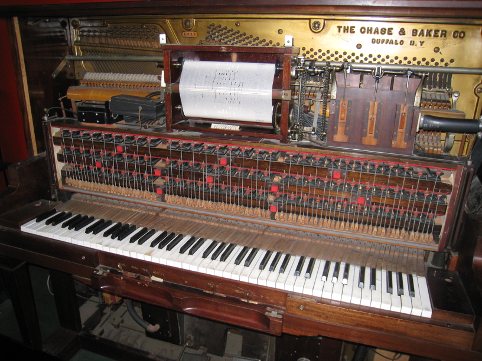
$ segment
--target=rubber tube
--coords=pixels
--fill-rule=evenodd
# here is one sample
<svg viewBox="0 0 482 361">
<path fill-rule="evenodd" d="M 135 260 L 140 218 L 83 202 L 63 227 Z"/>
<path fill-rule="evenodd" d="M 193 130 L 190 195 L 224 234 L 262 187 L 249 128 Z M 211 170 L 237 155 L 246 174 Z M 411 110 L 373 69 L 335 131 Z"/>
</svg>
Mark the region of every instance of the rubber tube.
<svg viewBox="0 0 482 361">
<path fill-rule="evenodd" d="M 419 126 L 421 130 L 422 129 L 428 131 L 438 131 L 442 132 L 463 133 L 477 133 L 482 131 L 482 127 L 481 122 L 477 119 L 459 119 L 439 117 L 434 116 L 430 115 L 423 115 Z"/>
<path fill-rule="evenodd" d="M 150 324 L 139 316 L 135 310 L 133 304 L 132 300 L 128 299 L 127 300 L 127 308 L 129 313 L 134 320 L 135 321 L 143 328 L 148 332 L 155 332 L 159 330 L 160 326 L 159 324 L 153 325 Z"/>
</svg>

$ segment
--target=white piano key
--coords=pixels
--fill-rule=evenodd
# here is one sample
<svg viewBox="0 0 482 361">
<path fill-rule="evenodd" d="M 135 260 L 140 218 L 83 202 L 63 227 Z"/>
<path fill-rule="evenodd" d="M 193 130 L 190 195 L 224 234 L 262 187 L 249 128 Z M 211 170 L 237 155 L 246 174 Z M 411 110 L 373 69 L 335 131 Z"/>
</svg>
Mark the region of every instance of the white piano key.
<svg viewBox="0 0 482 361">
<path fill-rule="evenodd" d="M 318 277 L 322 278 L 319 274 L 320 265 L 321 261 L 320 259 L 316 259 L 314 264 L 312 273 L 310 278 L 307 278 L 304 283 L 302 293 L 308 295 L 313 295 L 313 289 L 316 281 Z"/>
<path fill-rule="evenodd" d="M 333 287 L 334 283 L 332 282 L 334 270 L 335 268 L 335 262 L 331 262 L 329 272 L 325 283 L 323 288 L 322 297 L 327 299 L 331 299 L 332 295 Z"/>
<path fill-rule="evenodd" d="M 76 235 L 72 236 L 72 243 L 75 244 L 80 245 L 84 245 L 84 239 L 87 237 L 92 236 L 92 234 L 87 234 L 85 233 L 88 227 L 93 224 L 99 220 L 98 218 L 94 218 L 94 220 L 88 225 L 79 230 Z"/>
<path fill-rule="evenodd" d="M 42 227 L 38 228 L 34 231 L 36 233 L 31 233 L 41 236 L 51 238 L 52 234 L 56 231 L 58 231 L 60 226 L 44 225 Z M 67 228 L 63 228 L 64 232 L 66 229 Z"/>
<path fill-rule="evenodd" d="M 422 317 L 431 318 L 432 314 L 432 306 L 426 278 L 422 276 L 417 276 L 418 284 L 422 306 Z"/>
<path fill-rule="evenodd" d="M 259 275 L 263 271 L 259 269 L 259 266 L 267 251 L 265 250 L 260 249 L 255 257 L 252 262 L 251 265 L 244 270 L 243 271 L 240 276 L 240 280 L 246 282 L 254 284 L 257 284 Z"/>
<path fill-rule="evenodd" d="M 36 220 L 35 218 L 27 222 L 20 226 L 20 230 L 24 232 L 31 233 L 33 233 L 31 229 L 34 225 L 39 223 L 41 222 L 36 222 Z M 45 225 L 45 221 L 43 221 L 44 223 Z"/>
<path fill-rule="evenodd" d="M 181 264 L 178 260 L 179 257 L 182 256 L 179 252 L 181 247 L 193 236 L 191 235 L 187 235 L 173 248 L 169 251 L 167 251 L 171 253 L 167 255 L 166 262 L 167 265 L 175 267 L 180 268 Z"/>
<path fill-rule="evenodd" d="M 130 254 L 128 250 L 124 250 L 130 245 L 131 245 L 130 240 L 131 236 L 139 231 L 139 227 L 135 232 L 132 233 L 126 237 L 122 240 L 115 240 L 118 242 L 117 245 L 115 252 L 117 254 L 127 256 Z"/>
<path fill-rule="evenodd" d="M 202 245 L 193 255 L 189 255 L 185 260 L 183 263 L 183 268 L 185 268 L 194 271 L 198 271 L 198 267 L 200 263 L 201 263 L 203 259 L 202 256 L 205 251 L 213 241 L 212 239 L 206 239 Z"/>
<path fill-rule="evenodd" d="M 301 276 L 304 280 L 304 274 L 299 276 L 296 276 L 295 273 L 298 264 L 301 257 L 302 256 L 295 256 L 290 270 L 284 283 L 284 289 L 288 291 L 294 291 L 294 286 L 296 282 L 296 280 Z"/>
<path fill-rule="evenodd" d="M 310 262 L 310 257 L 306 257 L 302 268 L 299 276 L 297 276 L 294 285 L 294 292 L 301 293 L 303 293 L 304 285 L 307 280 L 305 276 L 308 267 Z"/>
<path fill-rule="evenodd" d="M 119 246 L 119 242 L 116 237 L 115 239 L 113 239 L 110 234 L 108 237 L 104 237 L 104 239 L 101 245 L 101 249 L 104 251 L 112 253 L 116 253 L 117 246 Z"/>
<path fill-rule="evenodd" d="M 60 235 L 61 240 L 68 243 L 72 243 L 72 237 L 76 235 L 76 234 L 78 232 L 73 229 L 69 230 L 66 228 L 68 230 Z"/>
<path fill-rule="evenodd" d="M 358 288 L 358 287 L 355 281 L 355 275 L 357 270 L 356 266 L 351 265 L 349 271 L 349 273 L 346 286 L 344 284 L 341 301 L 349 303 L 351 302 L 354 287 Z"/>
<path fill-rule="evenodd" d="M 213 261 L 211 257 L 212 257 L 213 252 L 215 252 L 216 248 L 220 245 L 219 241 L 216 245 L 216 246 L 206 258 L 202 259 L 202 260 L 197 267 L 197 271 L 201 273 L 208 274 L 214 274 L 214 268 L 212 268 L 212 273 L 209 273 L 208 270 L 209 267 L 211 262 L 219 262 L 217 261 Z M 220 257 L 218 254 L 218 258 Z"/>
<path fill-rule="evenodd" d="M 186 269 L 184 266 L 185 260 L 190 256 L 189 253 L 189 249 L 194 246 L 199 239 L 199 237 L 196 237 L 196 238 L 189 248 L 186 250 L 185 251 L 183 254 L 179 253 L 179 255 L 174 261 L 176 265 L 174 266 L 176 267 Z"/>
<path fill-rule="evenodd" d="M 352 292 L 351 301 L 349 301 L 353 304 L 361 304 L 362 293 L 362 289 L 359 286 L 358 277 L 360 270 L 360 266 L 353 266 L 353 272 L 354 274 Z"/>
<path fill-rule="evenodd" d="M 37 234 L 37 230 L 47 225 L 44 223 L 48 220 L 46 218 L 45 220 L 38 222 L 36 222 L 36 219 L 34 219 L 30 221 L 23 225 L 22 225 L 20 229 L 25 232 L 33 234 Z"/>
<path fill-rule="evenodd" d="M 241 250 L 242 250 L 243 246 L 236 245 L 233 250 L 226 259 L 225 261 L 220 261 L 220 264 L 216 267 L 215 271 L 215 275 L 220 277 L 229 278 L 232 268 L 232 266 L 235 266 L 234 261 L 237 256 Z M 220 258 L 222 255 L 221 253 Z M 226 251 L 227 247 L 225 250 Z"/>
<path fill-rule="evenodd" d="M 167 265 L 168 259 L 170 263 L 169 265 L 172 265 L 172 260 L 169 258 L 173 257 L 176 257 L 178 249 L 181 247 L 180 244 L 186 241 L 186 237 L 191 237 L 189 236 L 185 236 L 180 234 L 176 234 L 176 236 L 165 245 L 162 249 L 158 249 L 152 256 L 152 261 L 156 263 Z M 176 246 L 170 250 L 167 249 L 170 243 L 174 241 L 177 237 L 181 237 L 182 235 L 182 238 Z"/>
<path fill-rule="evenodd" d="M 245 267 L 242 265 L 237 265 L 236 266 L 235 261 L 239 254 L 243 249 L 245 247 L 241 246 L 236 246 L 234 250 L 232 252 L 230 256 L 231 259 L 232 259 L 232 262 L 227 263 L 223 271 L 221 276 L 225 278 L 232 279 L 236 279 L 236 275 L 233 275 L 233 273 L 238 266 Z M 240 272 L 239 270 L 237 273 L 238 278 L 237 278 L 239 281 L 239 276 Z M 231 255 L 234 255 L 234 258 L 231 257 Z"/>
<path fill-rule="evenodd" d="M 272 288 L 276 288 L 276 282 L 280 274 L 279 271 L 283 262 L 284 258 L 286 255 L 287 254 L 282 254 L 280 259 L 274 270 L 269 273 L 266 284 L 267 286 Z M 269 267 L 270 264 L 269 263 L 267 267 Z M 273 253 L 277 254 L 274 252 L 273 252 Z"/>
<path fill-rule="evenodd" d="M 103 243 L 108 242 L 109 238 L 110 237 L 105 237 L 103 236 L 104 232 L 109 230 L 116 225 L 113 223 L 107 227 L 96 235 L 95 236 L 94 238 L 89 241 L 91 248 L 102 250 Z"/>
<path fill-rule="evenodd" d="M 382 269 L 381 274 L 382 280 L 381 278 L 382 292 L 381 294 L 382 296 L 380 308 L 386 310 L 390 310 L 391 306 L 391 302 L 390 293 L 387 292 L 387 271 L 384 269 Z"/>
<path fill-rule="evenodd" d="M 326 281 L 324 280 L 323 279 L 322 275 L 326 264 L 326 260 L 321 259 L 319 268 L 317 276 L 315 280 L 314 286 L 312 291 L 314 296 L 318 297 L 322 297 L 323 289 Z"/>
<path fill-rule="evenodd" d="M 96 248 L 95 244 L 97 243 L 100 235 L 101 238 L 103 231 L 100 232 L 96 234 L 92 233 L 87 234 L 80 239 L 78 241 L 81 246 L 92 248 Z M 106 223 L 103 223 L 104 227 L 105 226 L 104 230 L 108 229 L 112 226 L 112 222 L 109 226 L 106 220 Z"/>
<path fill-rule="evenodd" d="M 130 252 L 130 256 L 137 259 L 146 260 L 147 256 L 146 256 L 149 252 L 153 252 L 155 248 L 150 246 L 151 242 L 159 236 L 165 231 L 163 230 L 158 230 L 148 239 L 141 245 L 140 245 L 136 243 L 136 247 L 133 248 Z"/>
<path fill-rule="evenodd" d="M 90 233 L 82 238 L 83 239 L 79 240 L 79 244 L 85 247 L 91 248 L 93 249 L 97 249 L 96 244 L 100 235 L 101 234 L 94 234 Z"/>
<path fill-rule="evenodd" d="M 382 298 L 382 273 L 380 269 L 376 269 L 376 289 L 371 291 L 371 303 L 370 305 L 371 307 L 380 309 L 381 308 Z"/>
<path fill-rule="evenodd" d="M 407 314 L 411 314 L 412 312 L 412 301 L 408 289 L 408 279 L 407 274 L 403 273 L 404 290 L 404 294 L 400 296 L 401 300 L 401 306 L 402 304 L 401 312 Z"/>
<path fill-rule="evenodd" d="M 336 283 L 333 283 L 333 287 L 331 297 L 332 300 L 341 301 L 342 297 L 343 289 L 344 287 L 343 282 L 343 278 L 341 274 L 337 279 Z"/>
<path fill-rule="evenodd" d="M 286 267 L 284 272 L 279 274 L 279 275 L 276 281 L 276 288 L 281 289 L 289 290 L 290 291 L 294 291 L 290 288 L 294 286 L 294 281 L 289 283 L 289 284 L 286 283 L 288 279 L 291 275 L 291 272 L 295 272 L 290 270 L 294 267 L 296 268 L 296 264 L 299 260 L 300 256 L 291 256 Z"/>
<path fill-rule="evenodd" d="M 369 267 L 365 267 L 365 271 L 364 286 L 361 290 L 361 302 L 360 304 L 364 306 L 370 306 L 371 302 L 370 278 L 370 273 L 371 269 Z"/>
<path fill-rule="evenodd" d="M 272 251 L 270 256 L 268 260 L 265 268 L 260 273 L 257 280 L 259 286 L 260 285 L 267 286 L 268 279 L 271 273 L 269 270 L 270 265 L 274 258 L 277 252 Z"/>
<path fill-rule="evenodd" d="M 225 251 L 227 250 L 230 245 L 231 244 L 227 244 L 220 253 L 221 254 L 218 254 L 215 260 L 211 260 L 207 268 L 207 273 L 213 275 L 217 274 L 216 273 L 216 268 L 221 264 L 221 260 L 220 259 Z M 225 268 L 225 264 L 224 264 L 220 266 L 222 267 L 220 268 Z M 218 246 L 218 244 L 215 249 L 216 250 Z"/>
<path fill-rule="evenodd" d="M 144 259 L 155 263 L 159 263 L 159 256 L 166 251 L 166 244 L 161 250 L 158 246 L 162 240 L 159 241 L 154 247 L 150 247 L 150 244 L 149 246 L 150 250 L 149 248 L 144 255 Z M 163 239 L 171 234 L 172 233 L 167 233 Z M 154 238 L 150 241 L 152 242 L 155 238 Z M 162 232 L 158 235 L 160 235 L 164 232 Z"/>
<path fill-rule="evenodd" d="M 130 257 L 130 253 L 133 248 L 137 245 L 137 241 L 132 243 L 130 242 L 132 238 L 133 237 L 137 234 L 141 232 L 142 232 L 143 227 L 138 227 L 138 228 L 124 239 L 128 242 L 125 242 L 117 248 L 118 249 L 117 253 L 120 254 Z"/>
<path fill-rule="evenodd" d="M 393 292 L 390 297 L 391 299 L 391 306 L 390 310 L 396 312 L 401 312 L 401 300 L 399 295 L 398 297 L 397 286 L 397 282 L 396 278 L 397 276 L 397 272 L 392 271 L 392 276 Z"/>
<path fill-rule="evenodd" d="M 420 292 L 418 284 L 417 276 L 414 274 L 412 275 L 413 279 L 415 297 L 412 297 L 412 315 L 418 316 L 422 316 L 423 309 Z"/>
<path fill-rule="evenodd" d="M 142 232 L 142 228 L 140 226 L 137 231 L 133 232 L 129 237 L 128 236 L 129 242 L 125 244 L 124 245 L 121 249 L 122 249 L 122 254 L 129 257 L 136 258 L 134 255 L 138 249 L 144 246 L 147 242 L 147 241 L 141 245 L 138 244 L 138 240 L 135 240 L 137 241 L 131 243 L 132 237 L 136 235 L 137 233 Z M 152 238 L 152 237 L 153 236 L 149 237 Z"/>
<path fill-rule="evenodd" d="M 344 268 L 344 263 L 338 262 L 334 262 L 333 266 L 333 275 L 331 279 L 330 279 L 332 283 L 337 283 L 339 278 L 342 277 L 342 264 Z M 338 272 L 336 276 L 335 274 L 335 269 L 337 265 L 338 267 Z"/>
</svg>

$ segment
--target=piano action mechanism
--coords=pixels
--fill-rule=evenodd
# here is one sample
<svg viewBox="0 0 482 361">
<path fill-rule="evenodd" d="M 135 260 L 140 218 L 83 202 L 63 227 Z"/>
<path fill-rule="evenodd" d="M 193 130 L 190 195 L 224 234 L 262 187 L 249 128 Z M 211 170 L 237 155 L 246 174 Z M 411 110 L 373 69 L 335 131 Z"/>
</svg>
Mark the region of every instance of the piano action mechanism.
<svg viewBox="0 0 482 361">
<path fill-rule="evenodd" d="M 458 273 L 475 223 L 464 211 L 474 167 L 469 159 L 477 137 L 481 132 L 479 92 L 482 71 L 479 59 L 459 54 L 481 48 L 479 25 L 457 21 L 445 24 L 410 18 L 370 21 L 345 16 L 323 19 L 302 16 L 271 18 L 233 16 L 192 18 L 172 15 L 165 18 L 70 18 L 74 52 L 53 73 L 58 76 L 69 61 L 76 71 L 71 76 L 79 81 L 66 91 L 74 116 L 45 114 L 43 126 L 52 193 L 59 199 L 68 199 L 49 213 L 22 225 L 22 232 L 55 239 L 61 247 L 94 254 L 76 262 L 96 270 L 88 277 L 93 288 L 178 311 L 276 335 L 283 333 L 329 336 L 434 358 L 456 360 L 461 351 L 468 360 L 480 357 L 480 307 L 472 302 L 481 298 Z M 433 267 L 433 254 L 446 255 L 443 267 Z"/>
</svg>

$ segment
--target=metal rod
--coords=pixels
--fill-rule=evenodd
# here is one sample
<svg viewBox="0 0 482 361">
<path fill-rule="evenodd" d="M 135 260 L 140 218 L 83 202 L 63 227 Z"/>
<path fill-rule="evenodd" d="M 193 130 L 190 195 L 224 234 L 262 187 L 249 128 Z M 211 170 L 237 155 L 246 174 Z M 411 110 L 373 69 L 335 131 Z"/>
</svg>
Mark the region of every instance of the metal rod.
<svg viewBox="0 0 482 361">
<path fill-rule="evenodd" d="M 58 75 L 66 65 L 68 61 L 127 61 L 150 62 L 154 62 L 163 63 L 164 55 L 154 56 L 139 56 L 135 55 L 127 56 L 84 56 L 86 55 L 78 56 L 72 55 L 68 55 L 64 57 L 64 58 L 51 75 L 55 79 Z"/>
<path fill-rule="evenodd" d="M 68 61 L 129 61 L 152 62 L 163 62 L 164 57 L 162 55 L 156 56 L 140 56 L 136 55 L 122 56 L 88 56 L 84 55 L 80 56 L 68 55 L 63 58 Z"/>
<path fill-rule="evenodd" d="M 384 71 L 388 71 L 407 72 L 408 70 L 419 73 L 433 72 L 444 73 L 478 75 L 482 75 L 482 68 L 473 68 L 451 67 L 430 66 L 408 65 L 383 64 L 371 63 L 351 63 L 337 62 L 317 61 L 313 64 L 317 67 L 326 67 L 329 63 L 329 67 L 342 68 L 346 65 L 352 70 L 369 71 L 377 69 L 375 68 L 380 68 Z"/>
</svg>

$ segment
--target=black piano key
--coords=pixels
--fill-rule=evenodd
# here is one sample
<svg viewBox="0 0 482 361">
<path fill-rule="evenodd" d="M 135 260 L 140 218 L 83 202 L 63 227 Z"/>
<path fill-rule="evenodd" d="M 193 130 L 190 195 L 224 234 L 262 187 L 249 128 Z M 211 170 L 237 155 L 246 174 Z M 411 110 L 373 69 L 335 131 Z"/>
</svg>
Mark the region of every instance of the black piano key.
<svg viewBox="0 0 482 361">
<path fill-rule="evenodd" d="M 279 273 L 283 273 L 285 272 L 288 265 L 289 261 L 291 257 L 291 255 L 290 254 L 286 254 L 282 263 L 279 270 Z"/>
<path fill-rule="evenodd" d="M 128 224 L 123 224 L 121 227 L 116 229 L 111 235 L 111 239 L 115 239 L 116 238 L 130 227 L 131 226 L 127 223 Z"/>
<path fill-rule="evenodd" d="M 151 242 L 150 247 L 154 247 L 158 246 L 158 245 L 164 238 L 168 236 L 169 233 L 166 231 L 164 231 L 159 235 Z"/>
<path fill-rule="evenodd" d="M 96 235 L 103 231 L 105 229 L 112 225 L 113 222 L 110 220 L 108 220 L 93 229 L 92 234 Z"/>
<path fill-rule="evenodd" d="M 138 244 L 138 245 L 142 245 L 156 233 L 156 230 L 154 229 L 152 229 L 149 231 L 139 239 Z"/>
<path fill-rule="evenodd" d="M 166 246 L 166 250 L 169 251 L 171 251 L 174 247 L 178 245 L 180 241 L 184 238 L 184 235 L 180 234 L 179 234 Z"/>
<path fill-rule="evenodd" d="M 400 272 L 398 272 L 397 275 L 397 292 L 398 296 L 400 296 L 404 295 L 404 291 L 403 274 Z"/>
<path fill-rule="evenodd" d="M 98 221 L 90 225 L 86 228 L 85 233 L 88 234 L 92 233 L 93 230 L 97 227 L 104 223 L 106 221 L 103 219 L 99 219 Z"/>
<path fill-rule="evenodd" d="M 80 214 L 78 214 L 76 215 L 62 223 L 61 228 L 65 228 L 69 226 L 71 223 L 75 222 L 82 217 Z"/>
<path fill-rule="evenodd" d="M 49 225 L 53 222 L 57 221 L 57 220 L 62 217 L 67 213 L 63 211 L 53 215 L 53 216 L 49 218 L 45 221 L 45 225 Z"/>
<path fill-rule="evenodd" d="M 348 263 L 346 263 L 344 268 L 343 275 L 343 281 L 342 279 L 343 284 L 347 284 L 348 282 L 349 275 L 350 269 L 350 264 Z"/>
<path fill-rule="evenodd" d="M 246 259 L 244 265 L 245 267 L 249 267 L 256 256 L 259 250 L 258 248 L 253 248 Z"/>
<path fill-rule="evenodd" d="M 249 247 L 248 246 L 244 246 L 237 256 L 234 263 L 237 265 L 239 265 L 242 261 L 246 255 L 249 249 Z"/>
<path fill-rule="evenodd" d="M 184 245 L 180 248 L 179 252 L 180 254 L 184 254 L 192 245 L 196 240 L 196 237 L 192 236 L 193 237 L 190 237 L 188 241 L 184 243 Z"/>
<path fill-rule="evenodd" d="M 68 229 L 71 230 L 75 228 L 75 227 L 83 222 L 88 219 L 88 217 L 86 214 L 75 221 L 69 224 Z"/>
<path fill-rule="evenodd" d="M 408 285 L 407 285 L 410 297 L 415 297 L 415 293 L 414 284 L 413 276 L 412 274 L 408 274 Z"/>
<path fill-rule="evenodd" d="M 331 261 L 326 261 L 322 275 L 322 280 L 327 282 L 329 273 L 331 262 Z"/>
<path fill-rule="evenodd" d="M 117 239 L 120 241 L 125 239 L 137 229 L 138 228 L 134 225 L 132 225 L 125 230 L 125 231 L 118 235 Z"/>
<path fill-rule="evenodd" d="M 316 263 L 315 258 L 310 258 L 307 269 L 305 273 L 305 278 L 311 278 L 311 276 L 313 272 L 315 261 Z"/>
<path fill-rule="evenodd" d="M 212 260 L 215 260 L 221 253 L 227 245 L 227 244 L 223 242 L 224 243 L 220 243 L 219 245 L 213 253 L 211 257 Z"/>
<path fill-rule="evenodd" d="M 51 223 L 52 226 L 56 226 L 69 219 L 72 217 L 72 213 L 71 212 L 67 212 L 61 217 Z"/>
<path fill-rule="evenodd" d="M 164 248 L 166 246 L 176 237 L 176 233 L 172 232 L 169 234 L 163 239 L 159 242 L 158 247 L 160 249 Z"/>
<path fill-rule="evenodd" d="M 340 269 L 340 262 L 335 262 L 333 274 L 331 282 L 336 283 L 338 280 Z"/>
<path fill-rule="evenodd" d="M 93 222 L 94 222 L 95 218 L 92 216 L 91 216 L 79 223 L 74 227 L 75 229 L 75 231 L 79 231 Z"/>
<path fill-rule="evenodd" d="M 370 290 L 376 290 L 376 270 L 375 268 L 371 268 L 370 271 Z"/>
<path fill-rule="evenodd" d="M 229 245 L 223 253 L 220 258 L 220 261 L 225 262 L 226 260 L 231 254 L 236 246 L 235 244 L 229 244 Z"/>
<path fill-rule="evenodd" d="M 203 253 L 202 258 L 207 258 L 209 255 L 214 249 L 217 243 L 217 242 L 213 240 L 211 243 Z"/>
<path fill-rule="evenodd" d="M 138 232 L 130 238 L 129 242 L 132 243 L 133 243 L 139 240 L 142 236 L 146 234 L 149 230 L 147 227 L 144 227 Z"/>
<path fill-rule="evenodd" d="M 267 251 L 262 260 L 259 266 L 260 271 L 265 269 L 268 262 L 272 253 L 271 251 Z"/>
<path fill-rule="evenodd" d="M 393 284 L 392 271 L 387 271 L 387 293 L 392 294 L 393 294 Z"/>
<path fill-rule="evenodd" d="M 270 265 L 269 270 L 270 271 L 274 271 L 276 268 L 282 255 L 282 253 L 281 252 L 277 252 Z"/>
<path fill-rule="evenodd" d="M 110 236 L 120 228 L 122 227 L 122 223 L 121 222 L 117 222 L 116 224 L 104 232 L 103 237 L 108 237 Z"/>
<path fill-rule="evenodd" d="M 362 266 L 360 268 L 359 274 L 358 287 L 360 288 L 364 288 L 365 282 L 365 268 L 366 267 Z"/>
<path fill-rule="evenodd" d="M 36 218 L 36 222 L 38 223 L 43 221 L 54 215 L 57 211 L 55 208 L 54 209 L 47 211 L 41 214 Z"/>
<path fill-rule="evenodd" d="M 191 255 L 192 255 L 197 252 L 200 247 L 204 244 L 205 239 L 203 238 L 199 238 L 196 242 L 189 250 L 188 254 Z"/>
<path fill-rule="evenodd" d="M 300 275 L 305 261 L 305 257 L 303 256 L 301 257 L 300 257 L 299 261 L 296 267 L 294 274 L 295 276 L 299 276 Z"/>
</svg>

